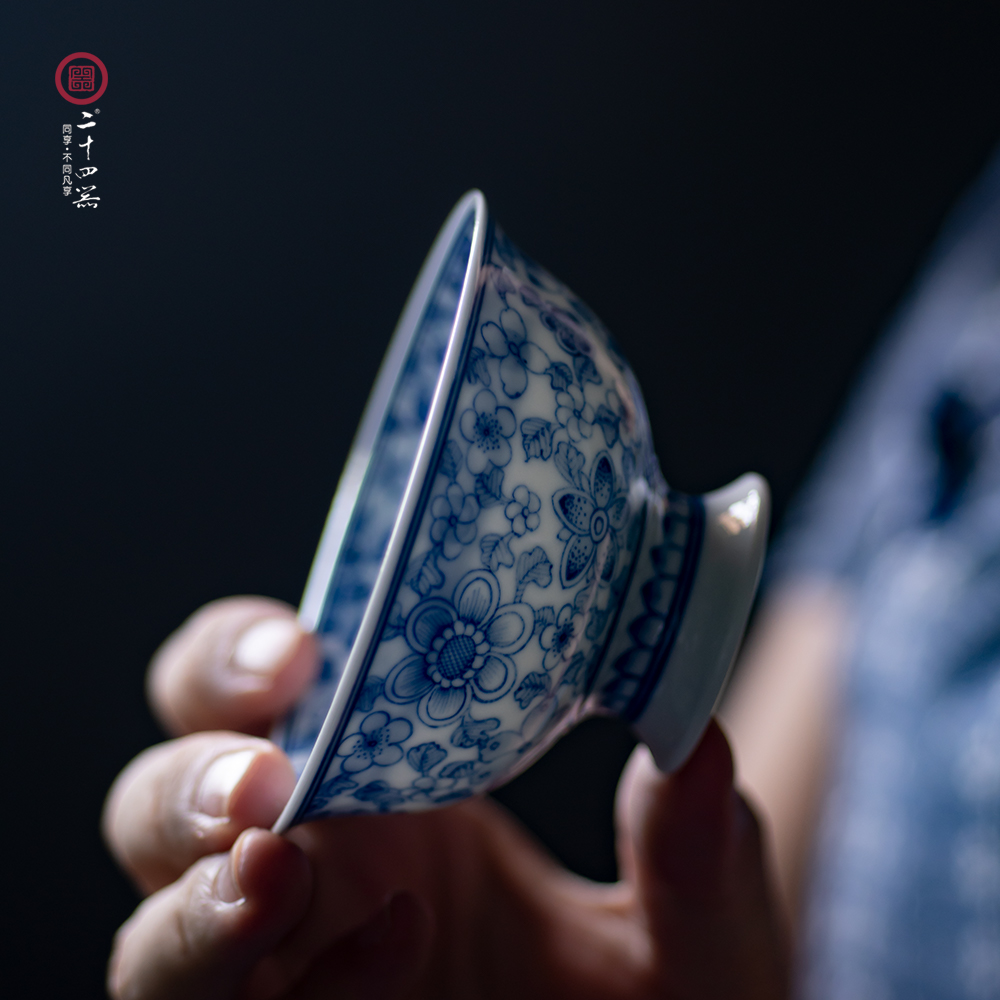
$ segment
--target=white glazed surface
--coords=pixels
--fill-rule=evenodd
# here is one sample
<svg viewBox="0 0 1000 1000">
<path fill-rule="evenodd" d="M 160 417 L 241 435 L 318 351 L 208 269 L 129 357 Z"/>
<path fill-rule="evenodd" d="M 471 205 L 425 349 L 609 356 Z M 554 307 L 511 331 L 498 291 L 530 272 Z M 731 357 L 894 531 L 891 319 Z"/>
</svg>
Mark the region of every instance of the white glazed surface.
<svg viewBox="0 0 1000 1000">
<path fill-rule="evenodd" d="M 697 573 L 670 658 L 652 698 L 635 723 L 636 732 L 650 748 L 659 767 L 666 772 L 678 768 L 693 749 L 722 694 L 736 656 L 758 584 L 765 551 L 770 512 L 770 496 L 767 482 L 752 472 L 730 484 L 704 496 L 705 526 Z"/>
</svg>

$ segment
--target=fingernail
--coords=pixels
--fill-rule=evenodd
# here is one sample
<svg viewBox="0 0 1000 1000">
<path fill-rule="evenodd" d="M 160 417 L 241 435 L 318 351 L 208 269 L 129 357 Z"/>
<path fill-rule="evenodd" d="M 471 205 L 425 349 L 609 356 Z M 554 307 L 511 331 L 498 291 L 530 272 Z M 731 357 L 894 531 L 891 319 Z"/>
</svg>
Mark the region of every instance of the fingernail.
<svg viewBox="0 0 1000 1000">
<path fill-rule="evenodd" d="M 238 670 L 257 675 L 272 675 L 286 663 L 301 638 L 302 633 L 296 620 L 291 618 L 264 619 L 249 627 L 240 637 L 233 652 L 232 665 Z"/>
<path fill-rule="evenodd" d="M 226 903 L 237 903 L 244 897 L 238 881 L 238 870 L 241 841 L 238 841 L 227 856 L 223 860 L 216 877 L 214 888 L 217 898 Z"/>
<path fill-rule="evenodd" d="M 195 800 L 198 811 L 205 815 L 215 817 L 224 817 L 228 815 L 230 798 L 234 790 L 246 773 L 257 754 L 257 750 L 245 749 L 225 753 L 216 758 L 205 771 L 199 784 Z"/>
</svg>

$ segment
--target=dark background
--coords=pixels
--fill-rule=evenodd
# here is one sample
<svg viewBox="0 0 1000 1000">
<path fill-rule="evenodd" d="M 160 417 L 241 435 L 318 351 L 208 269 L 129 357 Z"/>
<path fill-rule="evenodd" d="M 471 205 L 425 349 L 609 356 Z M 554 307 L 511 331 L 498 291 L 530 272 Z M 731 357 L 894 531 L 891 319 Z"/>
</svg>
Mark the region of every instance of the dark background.
<svg viewBox="0 0 1000 1000">
<path fill-rule="evenodd" d="M 296 603 L 355 424 L 408 288 L 446 212 L 468 187 L 480 186 L 512 239 L 580 293 L 615 333 L 643 383 L 664 471 L 674 487 L 701 492 L 753 467 L 771 479 L 779 515 L 806 469 L 879 327 L 904 290 L 951 202 L 981 166 L 1000 132 L 1000 24 L 995 3 L 610 2 L 606 3 L 186 5 L 31 2 L 2 14 L 3 98 L 0 390 L 4 570 L 3 787 L 8 844 L 3 874 L 5 995 L 99 997 L 110 936 L 137 900 L 104 852 L 97 831 L 102 796 L 119 767 L 160 734 L 143 704 L 143 667 L 161 638 L 202 602 L 229 593 L 265 593 Z M 582 873 L 612 879 L 611 794 L 631 737 L 612 723 L 587 723 L 502 794 L 561 857 Z M 83 120 L 54 90 L 54 66 L 77 49 L 97 53 L 110 76 L 94 135 L 100 210 L 74 210 L 59 190 L 60 124 Z"/>
</svg>

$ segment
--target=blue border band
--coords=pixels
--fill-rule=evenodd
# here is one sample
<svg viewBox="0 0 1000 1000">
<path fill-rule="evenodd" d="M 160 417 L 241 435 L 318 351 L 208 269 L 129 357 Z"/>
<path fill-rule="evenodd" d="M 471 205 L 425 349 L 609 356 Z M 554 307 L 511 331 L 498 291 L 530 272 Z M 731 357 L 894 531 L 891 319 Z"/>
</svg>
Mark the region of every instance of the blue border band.
<svg viewBox="0 0 1000 1000">
<path fill-rule="evenodd" d="M 700 497 L 669 492 L 667 513 L 664 518 L 664 537 L 669 538 L 670 521 L 674 504 L 683 498 L 688 507 L 688 535 L 681 566 L 676 578 L 676 587 L 671 606 L 648 669 L 642 678 L 636 691 L 621 714 L 627 721 L 633 722 L 641 715 L 660 680 L 677 638 L 694 581 L 704 538 L 705 516 L 704 505 Z"/>
<path fill-rule="evenodd" d="M 343 739 L 344 731 L 354 712 L 356 703 L 367 679 L 375 653 L 380 643 L 392 607 L 401 586 L 435 481 L 444 446 L 446 442 L 462 387 L 485 293 L 485 284 L 478 289 L 464 336 L 464 342 L 441 421 L 440 428 L 428 468 L 428 473 L 408 528 L 402 552 L 395 568 L 389 594 L 380 612 L 375 631 L 355 680 L 347 707 L 342 714 L 326 748 L 320 765 L 315 772 L 308 791 L 289 825 L 298 824 L 306 818 L 318 789 L 325 779 L 332 760 Z M 480 271 L 490 258 L 494 239 L 494 222 L 488 216 L 482 257 L 479 263 Z M 429 305 L 434 293 L 427 301 Z"/>
</svg>

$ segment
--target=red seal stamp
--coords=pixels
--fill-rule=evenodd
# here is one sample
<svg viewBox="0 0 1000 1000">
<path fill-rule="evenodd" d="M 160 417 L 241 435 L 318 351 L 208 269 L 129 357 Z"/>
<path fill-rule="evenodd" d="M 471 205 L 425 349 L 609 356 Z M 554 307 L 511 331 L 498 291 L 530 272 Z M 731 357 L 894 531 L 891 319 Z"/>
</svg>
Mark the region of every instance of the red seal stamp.
<svg viewBox="0 0 1000 1000">
<path fill-rule="evenodd" d="M 63 59 L 59 64 L 55 73 L 55 81 L 56 87 L 62 97 L 73 104 L 84 105 L 97 101 L 105 92 L 108 80 L 107 70 L 103 62 L 93 54 L 85 52 L 76 52 Z"/>
</svg>

